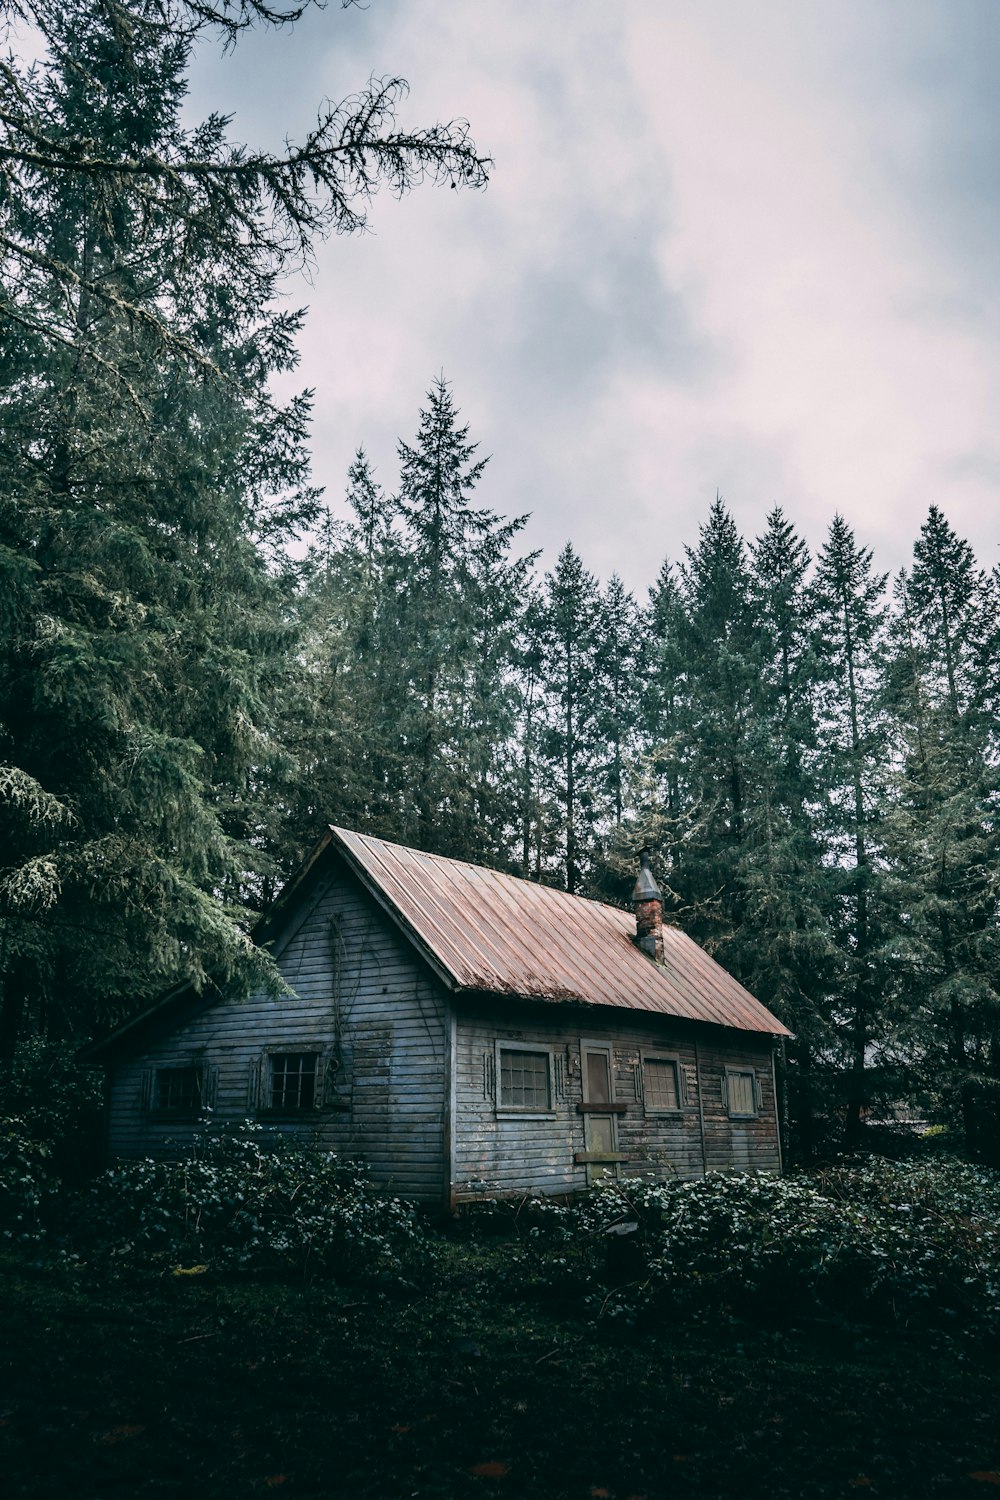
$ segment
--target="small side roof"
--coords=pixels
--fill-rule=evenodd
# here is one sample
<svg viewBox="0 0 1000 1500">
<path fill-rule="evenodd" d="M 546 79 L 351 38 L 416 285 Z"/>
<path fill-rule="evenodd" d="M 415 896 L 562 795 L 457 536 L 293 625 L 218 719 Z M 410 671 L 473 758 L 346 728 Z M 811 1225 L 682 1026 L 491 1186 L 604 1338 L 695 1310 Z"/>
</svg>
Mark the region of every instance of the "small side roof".
<svg viewBox="0 0 1000 1500">
<path fill-rule="evenodd" d="M 635 919 L 630 912 L 472 864 L 423 852 L 332 826 L 332 841 L 367 888 L 407 934 L 453 992 L 482 993 L 646 1011 L 770 1035 L 791 1035 L 787 1028 L 689 937 L 673 927 L 664 926 L 664 963 L 656 963 L 635 944 Z"/>
</svg>

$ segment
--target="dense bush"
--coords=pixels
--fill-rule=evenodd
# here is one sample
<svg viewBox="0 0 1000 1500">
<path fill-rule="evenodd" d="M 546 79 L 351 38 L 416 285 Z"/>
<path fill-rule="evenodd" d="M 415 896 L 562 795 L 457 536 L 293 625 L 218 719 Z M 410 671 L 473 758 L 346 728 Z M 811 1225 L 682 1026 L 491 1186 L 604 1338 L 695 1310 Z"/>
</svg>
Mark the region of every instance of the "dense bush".
<svg viewBox="0 0 1000 1500">
<path fill-rule="evenodd" d="M 461 1223 L 459 1236 L 493 1292 L 506 1298 L 540 1297 L 654 1327 L 664 1318 L 729 1312 L 768 1319 L 813 1316 L 918 1328 L 941 1327 L 983 1335 L 1000 1333 L 1000 1172 L 948 1159 L 899 1162 L 872 1159 L 785 1178 L 713 1174 L 702 1180 L 652 1184 L 637 1180 L 607 1181 L 575 1208 L 536 1200 L 480 1206 Z M 97 1269 L 216 1270 L 358 1280 L 411 1278 L 424 1267 L 440 1264 L 429 1230 L 409 1203 L 372 1192 L 359 1168 L 328 1153 L 303 1150 L 274 1139 L 249 1121 L 236 1132 L 206 1128 L 198 1144 L 179 1160 L 144 1160 L 116 1165 L 75 1198 L 56 1189 L 48 1149 L 14 1121 L 0 1135 L 0 1226 L 7 1239 L 41 1238 L 48 1217 L 53 1240 Z M 634 1224 L 628 1236 L 610 1232 Z"/>
<path fill-rule="evenodd" d="M 23 1120 L 11 1117 L 0 1124 L 0 1231 L 7 1240 L 20 1240 L 37 1237 L 41 1234 L 44 1206 L 55 1198 L 56 1184 L 52 1171 L 50 1150 L 47 1144 L 34 1138 Z"/>
<path fill-rule="evenodd" d="M 34 1036 L 23 1040 L 12 1058 L 0 1062 L 0 1118 L 19 1120 L 23 1133 L 44 1148 L 53 1169 L 64 1177 L 77 1178 L 97 1168 L 101 1149 L 102 1083 L 99 1069 L 82 1067 L 76 1060 L 74 1046 L 67 1042 L 51 1042 Z"/>
<path fill-rule="evenodd" d="M 635 1218 L 644 1242 L 645 1272 L 601 1304 L 608 1310 L 635 1317 L 640 1308 L 729 1305 L 742 1312 L 838 1315 L 901 1325 L 927 1322 L 982 1332 L 1000 1332 L 1000 1174 L 958 1162 L 910 1163 L 870 1161 L 862 1166 L 843 1166 L 814 1175 L 785 1178 L 713 1175 L 700 1181 L 651 1185 L 634 1180 L 604 1185 L 580 1212 L 580 1231 L 596 1238 L 621 1219 Z"/>
<path fill-rule="evenodd" d="M 410 1272 L 430 1261 L 433 1246 L 414 1208 L 398 1198 L 375 1195 L 358 1167 L 326 1152 L 302 1150 L 270 1138 L 265 1144 L 261 1128 L 249 1121 L 236 1131 L 205 1131 L 202 1139 L 179 1161 L 145 1159 L 116 1165 L 100 1176 L 91 1187 L 72 1239 L 92 1263 L 188 1268 L 192 1266 L 267 1271 L 344 1279 L 368 1279 Z"/>
</svg>

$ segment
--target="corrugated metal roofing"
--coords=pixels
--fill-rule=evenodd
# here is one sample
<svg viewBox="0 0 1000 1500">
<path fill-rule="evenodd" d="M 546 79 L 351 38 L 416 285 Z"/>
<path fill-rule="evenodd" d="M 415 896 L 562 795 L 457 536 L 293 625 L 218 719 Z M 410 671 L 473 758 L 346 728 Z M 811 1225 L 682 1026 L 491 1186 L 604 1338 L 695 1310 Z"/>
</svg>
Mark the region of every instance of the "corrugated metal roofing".
<svg viewBox="0 0 1000 1500">
<path fill-rule="evenodd" d="M 664 926 L 665 963 L 657 964 L 634 944 L 635 918 L 628 912 L 479 866 L 426 853 L 339 828 L 330 829 L 335 841 L 366 885 L 389 908 L 455 990 L 609 1006 L 662 1013 L 754 1032 L 789 1035 L 788 1029 L 690 938 L 672 926 Z"/>
</svg>

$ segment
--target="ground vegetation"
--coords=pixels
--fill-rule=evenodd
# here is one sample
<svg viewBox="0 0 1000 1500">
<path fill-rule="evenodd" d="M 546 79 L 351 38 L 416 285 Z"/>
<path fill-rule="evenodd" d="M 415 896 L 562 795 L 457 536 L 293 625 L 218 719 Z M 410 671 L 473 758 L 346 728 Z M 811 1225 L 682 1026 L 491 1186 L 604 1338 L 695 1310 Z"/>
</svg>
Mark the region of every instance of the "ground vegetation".
<svg viewBox="0 0 1000 1500">
<path fill-rule="evenodd" d="M 788 1179 L 728 1177 L 659 1186 L 611 1183 L 576 1209 L 527 1200 L 485 1206 L 444 1231 L 393 1200 L 369 1195 L 356 1169 L 335 1160 L 315 1161 L 303 1180 L 304 1153 L 262 1155 L 251 1132 L 179 1164 L 132 1163 L 86 1192 L 76 1208 L 43 1206 L 32 1227 L 13 1225 L 0 1155 L 4 1344 L 0 1357 L 0 1445 L 8 1494 L 40 1496 L 73 1493 L 176 1495 L 200 1483 L 221 1494 L 474 1496 L 492 1492 L 586 1500 L 689 1495 L 975 1495 L 1000 1482 L 996 1427 L 997 1235 L 997 1174 L 950 1160 L 839 1165 Z M 323 1214 L 327 1225 L 308 1256 L 297 1234 L 313 1235 Z"/>
</svg>

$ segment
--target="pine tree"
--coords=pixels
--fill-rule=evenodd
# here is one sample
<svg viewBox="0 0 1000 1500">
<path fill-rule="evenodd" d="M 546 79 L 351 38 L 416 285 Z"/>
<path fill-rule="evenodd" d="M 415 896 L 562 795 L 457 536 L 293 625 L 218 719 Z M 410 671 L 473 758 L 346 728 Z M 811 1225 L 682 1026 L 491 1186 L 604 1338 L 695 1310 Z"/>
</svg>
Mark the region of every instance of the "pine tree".
<svg viewBox="0 0 1000 1500">
<path fill-rule="evenodd" d="M 977 566 L 971 544 L 957 536 L 938 507 L 932 505 L 914 547 L 914 564 L 906 586 L 907 612 L 922 643 L 925 670 L 931 678 L 928 685 L 958 723 L 978 707 L 982 690 L 976 669 L 993 604 L 987 582 Z"/>
<path fill-rule="evenodd" d="M 754 793 L 752 761 L 756 753 L 756 711 L 761 675 L 761 644 L 754 614 L 751 583 L 745 547 L 723 502 L 717 498 L 700 530 L 698 547 L 687 549 L 686 561 L 679 570 L 678 648 L 684 660 L 686 677 L 680 731 L 685 745 L 685 796 L 681 811 L 683 856 L 670 883 L 689 912 L 687 920 L 699 938 L 711 944 L 727 964 L 739 972 L 737 935 L 743 924 L 745 893 L 742 874 Z"/>
<path fill-rule="evenodd" d="M 558 840 L 562 881 L 569 892 L 577 892 L 586 879 L 593 854 L 599 757 L 598 703 L 595 692 L 599 630 L 600 596 L 596 579 L 585 568 L 571 544 L 566 543 L 552 572 L 545 575 L 542 625 L 545 659 L 543 670 L 547 711 L 541 752 L 551 777 L 554 800 L 559 810 Z"/>
<path fill-rule="evenodd" d="M 756 951 L 750 959 L 756 986 L 794 1033 L 787 1079 L 794 1134 L 789 1147 L 807 1161 L 817 1146 L 816 1111 L 831 1114 L 833 1102 L 819 1080 L 819 1071 L 834 1049 L 829 1006 L 839 967 L 830 929 L 834 893 L 815 811 L 823 803 L 815 775 L 818 751 L 814 699 L 816 669 L 812 598 L 807 582 L 810 560 L 808 548 L 778 507 L 768 515 L 765 532 L 750 546 L 753 600 L 761 639 L 761 687 L 757 708 L 767 752 L 758 762 L 760 809 L 748 876 L 747 928 L 754 934 Z"/>
<path fill-rule="evenodd" d="M 980 672 L 996 608 L 990 609 L 990 582 L 976 565 L 971 547 L 954 533 L 937 507 L 932 507 L 914 548 L 914 567 L 896 580 L 889 685 L 899 767 L 885 837 L 899 915 L 895 952 L 904 1021 L 901 1031 L 902 1057 L 948 1118 L 961 1120 L 968 1148 L 1000 1156 L 1000 1135 L 995 1126 L 1000 1098 L 1000 996 L 996 978 L 1000 953 L 998 924 L 1000 835 L 996 815 L 1000 787 L 989 741 L 990 718 L 983 714 Z"/>
<path fill-rule="evenodd" d="M 859 547 L 843 516 L 836 515 L 819 558 L 812 590 L 816 627 L 818 727 L 822 748 L 817 771 L 827 797 L 825 838 L 827 857 L 838 876 L 833 928 L 842 956 L 842 979 L 833 1006 L 847 1064 L 845 1142 L 850 1148 L 858 1144 L 864 1110 L 872 1101 L 869 1061 L 891 1026 L 884 959 L 886 932 L 885 892 L 879 864 L 881 824 L 887 798 L 887 749 L 880 674 L 886 651 L 885 576 L 873 572 L 871 550 Z"/>
<path fill-rule="evenodd" d="M 267 568 L 262 548 L 310 506 L 300 436 L 306 408 L 298 402 L 286 413 L 245 393 L 291 362 L 292 321 L 269 312 L 269 275 L 245 280 L 245 300 L 233 301 L 229 288 L 245 257 L 202 242 L 176 247 L 140 199 L 105 179 L 90 184 L 72 175 L 46 180 L 30 204 L 12 209 L 20 240 L 35 256 L 81 267 L 81 283 L 71 297 L 40 268 L 21 279 L 18 298 L 64 329 L 60 344 L 22 327 L 18 369 L 7 367 L 0 390 L 6 481 L 0 536 L 24 583 L 7 623 L 0 660 L 0 756 L 72 814 L 59 825 L 35 823 L 5 844 L 3 879 L 5 971 L 5 1002 L 54 1030 L 105 1019 L 169 973 L 247 973 L 248 951 L 237 917 L 254 863 L 247 789 L 277 755 L 264 722 L 274 658 L 284 643 L 283 580 Z M 187 53 L 181 41 L 140 33 L 124 71 L 115 30 L 67 9 L 55 61 L 34 80 L 35 108 L 61 136 L 74 140 L 88 130 L 109 154 L 177 146 Z M 171 347 L 119 305 L 142 301 L 169 319 L 177 337 Z M 183 344 L 209 352 L 218 375 L 209 381 L 181 352 Z"/>
<path fill-rule="evenodd" d="M 303 640 L 301 655 L 303 677 L 297 707 L 290 716 L 297 756 L 296 788 L 288 814 L 289 836 L 297 841 L 325 822 L 339 823 L 391 838 L 401 836 L 403 829 L 397 786 L 401 785 L 405 758 L 400 720 L 408 684 L 400 650 L 400 601 L 406 556 L 393 522 L 399 518 L 395 502 L 385 495 L 365 452 L 359 449 L 348 471 L 346 497 L 350 519 L 339 523 L 328 510 L 308 557 L 298 611 Z"/>
<path fill-rule="evenodd" d="M 516 697 L 515 740 L 518 763 L 517 784 L 519 867 L 521 876 L 539 881 L 556 856 L 552 834 L 559 820 L 547 800 L 544 752 L 546 664 L 546 638 L 545 605 L 541 593 L 533 587 L 526 599 L 514 645 L 514 686 Z"/>
<path fill-rule="evenodd" d="M 605 745 L 603 764 L 597 783 L 597 790 L 616 828 L 621 825 L 630 790 L 629 778 L 636 761 L 636 741 L 641 693 L 646 674 L 647 641 L 640 612 L 633 596 L 624 586 L 618 574 L 613 572 L 600 600 L 595 663 L 595 688 L 598 700 L 597 731 Z"/>
<path fill-rule="evenodd" d="M 652 825 L 647 817 L 639 830 L 637 803 L 646 796 L 642 712 L 652 670 L 654 647 L 648 616 L 614 573 L 601 593 L 596 632 L 594 695 L 595 699 L 596 759 L 593 774 L 594 857 L 586 888 L 592 897 L 614 902 L 624 900 L 635 881 L 635 852 L 652 838 Z"/>
<path fill-rule="evenodd" d="M 175 324 L 160 305 L 128 280 L 108 280 L 99 264 L 64 237 L 38 243 L 30 230 L 34 207 L 59 182 L 68 196 L 92 203 L 95 223 L 108 226 L 130 212 L 158 228 L 163 253 L 185 256 L 225 243 L 230 258 L 242 249 L 242 272 L 257 299 L 274 268 L 308 263 L 314 239 L 331 232 L 348 233 L 366 228 L 368 203 L 382 184 L 398 196 L 427 179 L 454 186 L 484 187 L 491 162 L 478 154 L 464 119 L 413 130 L 398 128 L 395 113 L 408 88 L 402 78 L 374 78 L 359 93 L 338 103 L 324 103 L 303 143 L 276 154 L 226 141 L 222 117 L 215 115 L 198 131 L 156 133 L 157 82 L 142 70 L 153 55 L 184 61 L 201 32 L 222 33 L 230 46 L 247 26 L 281 24 L 302 14 L 312 0 L 282 10 L 255 0 L 125 0 L 21 0 L 15 8 L 43 40 L 63 77 L 54 86 L 68 101 L 90 91 L 86 116 L 74 119 L 71 108 L 50 110 L 43 82 L 49 71 L 11 57 L 0 72 L 0 252 L 5 321 L 54 349 L 68 347 L 64 304 L 81 298 L 120 316 L 213 375 L 213 353 Z M 82 356 L 128 388 L 130 364 L 124 349 L 105 348 Z M 113 74 L 87 73 L 86 36 L 99 36 Z M 29 290 L 40 277 L 51 295 L 39 301 Z"/>
<path fill-rule="evenodd" d="M 810 562 L 809 551 L 779 507 L 768 514 L 766 531 L 751 547 L 755 608 L 764 640 L 764 671 L 770 699 L 776 703 L 785 764 L 794 799 L 800 804 L 808 794 L 803 752 L 815 747 L 815 725 L 811 690 L 815 665 L 812 650 L 811 600 L 806 584 Z"/>
<path fill-rule="evenodd" d="M 476 458 L 478 445 L 470 441 L 468 425 L 461 426 L 452 393 L 442 376 L 430 387 L 414 444 L 399 443 L 400 473 L 399 509 L 405 526 L 406 568 L 402 589 L 400 646 L 410 677 L 403 734 L 410 749 L 407 798 L 415 816 L 406 835 L 420 847 L 458 856 L 495 853 L 503 838 L 497 826 L 497 758 L 510 743 L 514 729 L 514 701 L 508 682 L 517 612 L 532 559 L 512 557 L 513 540 L 528 518 L 505 519 L 470 503 L 488 461 Z"/>
<path fill-rule="evenodd" d="M 683 641 L 686 629 L 676 570 L 669 560 L 663 563 L 655 586 L 649 590 L 649 607 L 644 617 L 649 668 L 638 707 L 641 742 L 646 751 L 633 796 L 633 815 L 642 831 L 642 842 L 654 844 L 661 854 L 665 871 L 677 872 L 682 855 L 682 812 L 687 800 L 687 766 L 689 742 L 685 732 L 688 677 Z M 665 895 L 669 886 L 664 872 Z"/>
<path fill-rule="evenodd" d="M 511 863 L 519 828 L 518 790 L 522 782 L 517 742 L 517 729 L 522 702 L 517 663 L 518 644 L 524 639 L 523 622 L 531 595 L 531 574 L 536 555 L 511 556 L 511 539 L 527 518 L 521 518 L 511 527 L 510 522 L 491 527 L 473 552 L 473 574 L 466 588 L 471 617 L 473 652 L 467 679 L 465 732 L 469 751 L 470 784 L 475 793 L 474 814 L 464 856 L 502 866 Z"/>
<path fill-rule="evenodd" d="M 48 51 L 33 70 L 10 58 L 2 71 L 0 250 L 4 268 L 0 352 L 0 764 L 0 974 L 6 1047 L 22 1024 L 79 1032 L 120 1017 L 168 978 L 247 982 L 262 966 L 245 937 L 246 920 L 274 872 L 269 789 L 290 777 L 289 754 L 276 737 L 292 635 L 294 572 L 282 557 L 287 537 L 316 512 L 304 442 L 311 404 L 305 395 L 282 407 L 268 393 L 272 373 L 293 368 L 299 316 L 273 308 L 277 274 L 303 253 L 315 231 L 355 228 L 379 176 L 401 188 L 428 171 L 454 181 L 483 180 L 466 133 L 382 134 L 399 91 L 392 83 L 325 115 L 302 151 L 266 158 L 228 143 L 219 116 L 188 132 L 180 125 L 180 105 L 200 7 L 146 0 L 40 1 L 33 8 Z M 251 3 L 220 10 L 221 24 L 239 26 L 259 9 Z"/>
</svg>

